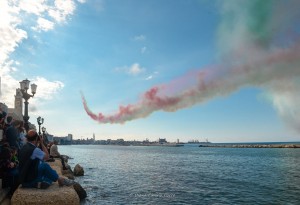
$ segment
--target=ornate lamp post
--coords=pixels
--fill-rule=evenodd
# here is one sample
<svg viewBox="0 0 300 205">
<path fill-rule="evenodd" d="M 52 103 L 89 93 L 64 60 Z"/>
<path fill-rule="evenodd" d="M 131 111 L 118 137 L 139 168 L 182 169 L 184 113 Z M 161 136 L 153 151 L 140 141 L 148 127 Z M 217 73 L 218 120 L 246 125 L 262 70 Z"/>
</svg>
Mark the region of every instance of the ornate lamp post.
<svg viewBox="0 0 300 205">
<path fill-rule="evenodd" d="M 45 145 L 46 143 L 47 145 L 49 141 L 48 140 L 47 136 L 45 135 L 46 129 L 45 127 L 42 127 L 43 137 Z"/>
<path fill-rule="evenodd" d="M 42 127 L 43 136 L 45 136 L 46 128 L 44 127 Z"/>
<path fill-rule="evenodd" d="M 37 119 L 37 122 L 39 126 L 39 135 L 41 135 L 41 132 L 40 127 L 42 123 L 43 125 L 44 119 L 45 118 L 41 118 L 40 115 Z"/>
<path fill-rule="evenodd" d="M 33 97 L 36 92 L 37 86 L 36 84 L 31 84 L 31 89 L 32 95 L 27 92 L 28 88 L 29 90 L 29 85 L 30 81 L 27 79 L 26 79 L 20 82 L 19 81 L 20 85 L 21 91 L 23 99 L 25 100 L 24 105 L 25 105 L 24 112 L 23 121 L 24 119 L 24 126 L 27 132 L 28 132 L 29 128 L 28 122 L 29 118 L 28 113 L 28 99 L 29 101 L 30 97 Z"/>
</svg>

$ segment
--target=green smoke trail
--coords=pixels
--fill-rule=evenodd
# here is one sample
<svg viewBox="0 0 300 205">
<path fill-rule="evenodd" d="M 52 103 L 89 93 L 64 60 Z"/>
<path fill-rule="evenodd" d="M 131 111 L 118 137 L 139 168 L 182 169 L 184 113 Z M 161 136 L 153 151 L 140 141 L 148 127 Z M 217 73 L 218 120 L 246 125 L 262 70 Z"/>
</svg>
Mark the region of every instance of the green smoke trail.
<svg viewBox="0 0 300 205">
<path fill-rule="evenodd" d="M 251 3 L 253 5 L 249 5 L 249 10 L 248 17 L 245 23 L 246 23 L 246 27 L 254 39 L 253 40 L 258 42 L 263 45 L 268 45 L 274 32 L 272 32 L 271 22 L 272 16 L 272 0 L 258 0 L 254 1 L 252 0 Z"/>
<path fill-rule="evenodd" d="M 273 22 L 274 11 L 273 13 L 277 0 L 253 0 L 237 1 L 229 0 L 224 2 L 221 9 L 221 21 L 218 29 L 217 38 L 221 52 L 221 56 L 225 54 L 226 55 L 228 51 L 231 52 L 240 52 L 240 50 L 250 45 L 256 45 L 262 48 L 268 48 L 272 42 L 273 37 L 274 33 L 273 28 L 277 24 Z"/>
</svg>

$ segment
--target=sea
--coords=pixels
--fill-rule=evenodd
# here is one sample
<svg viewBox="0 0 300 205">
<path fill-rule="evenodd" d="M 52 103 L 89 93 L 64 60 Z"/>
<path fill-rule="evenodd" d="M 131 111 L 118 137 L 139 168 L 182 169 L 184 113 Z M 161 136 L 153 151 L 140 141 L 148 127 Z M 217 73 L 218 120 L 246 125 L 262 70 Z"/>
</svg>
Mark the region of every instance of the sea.
<svg viewBox="0 0 300 205">
<path fill-rule="evenodd" d="M 80 164 L 84 169 L 84 176 L 74 178 L 87 192 L 87 198 L 81 202 L 82 205 L 99 204 L 147 204 L 151 205 L 168 204 L 202 204 L 206 205 L 233 204 L 270 204 L 295 205 L 300 204 L 300 149 L 280 148 L 215 148 L 199 147 L 195 144 L 187 145 L 180 147 L 146 146 L 121 146 L 99 145 L 59 145 L 59 152 L 70 157 L 68 164 L 73 168 L 76 164 Z"/>
</svg>

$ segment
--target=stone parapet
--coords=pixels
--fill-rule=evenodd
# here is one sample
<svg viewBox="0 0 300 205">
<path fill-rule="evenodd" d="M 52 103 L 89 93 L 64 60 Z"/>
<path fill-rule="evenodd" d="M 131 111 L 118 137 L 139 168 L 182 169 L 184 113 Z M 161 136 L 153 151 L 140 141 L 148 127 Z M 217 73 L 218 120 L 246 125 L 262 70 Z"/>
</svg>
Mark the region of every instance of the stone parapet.
<svg viewBox="0 0 300 205">
<path fill-rule="evenodd" d="M 62 204 L 67 205 L 78 205 L 80 204 L 80 200 L 77 193 L 76 192 L 73 187 L 73 186 L 68 187 L 64 186 L 63 187 L 59 187 L 58 182 L 54 182 L 50 187 L 44 190 L 43 189 L 29 188 L 22 188 L 20 185 L 19 187 L 14 193 L 11 200 L 11 204 L 14 205 L 23 205 L 27 204 L 34 205 L 58 205 Z M 60 177 L 61 175 L 62 177 L 62 168 L 61 161 L 56 159 L 55 162 L 49 162 L 49 165 L 55 170 L 56 170 Z"/>
</svg>

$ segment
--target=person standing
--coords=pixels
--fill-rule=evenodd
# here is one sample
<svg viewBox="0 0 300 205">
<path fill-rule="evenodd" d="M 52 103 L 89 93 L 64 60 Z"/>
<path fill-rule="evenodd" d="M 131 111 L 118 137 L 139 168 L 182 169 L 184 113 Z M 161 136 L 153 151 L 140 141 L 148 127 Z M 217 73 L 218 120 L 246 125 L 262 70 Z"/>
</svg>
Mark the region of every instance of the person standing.
<svg viewBox="0 0 300 205">
<path fill-rule="evenodd" d="M 19 150 L 20 149 L 19 144 L 19 135 L 18 128 L 20 127 L 21 123 L 21 121 L 17 120 L 16 120 L 12 122 L 10 126 L 6 129 L 5 133 L 6 139 L 10 146 L 11 147 L 15 147 Z"/>
<path fill-rule="evenodd" d="M 43 140 L 41 136 L 39 136 L 35 130 L 29 130 L 26 136 L 27 142 L 21 149 L 19 153 L 19 183 L 23 185 L 21 187 L 47 189 L 53 182 L 58 181 L 59 186 L 65 186 L 63 185 L 69 186 L 74 184 L 74 181 L 59 176 L 55 170 L 51 168 L 49 164 L 43 161 L 49 159 L 49 154 L 46 147 L 43 143 Z M 41 145 L 41 149 L 37 146 L 40 144 Z"/>
<path fill-rule="evenodd" d="M 26 136 L 25 138 L 26 134 L 26 131 L 24 127 L 24 122 L 22 121 L 20 121 L 20 126 L 18 130 L 19 135 L 19 139 L 18 139 L 20 147 L 20 148 L 24 145 L 26 144 Z"/>
<path fill-rule="evenodd" d="M 61 159 L 61 162 L 64 170 L 67 170 L 67 168 L 66 168 L 64 159 L 58 151 L 58 145 L 57 147 L 58 141 L 56 140 L 53 141 L 55 142 L 51 145 L 50 150 L 50 156 L 54 157 L 52 158 L 57 158 Z"/>
</svg>

